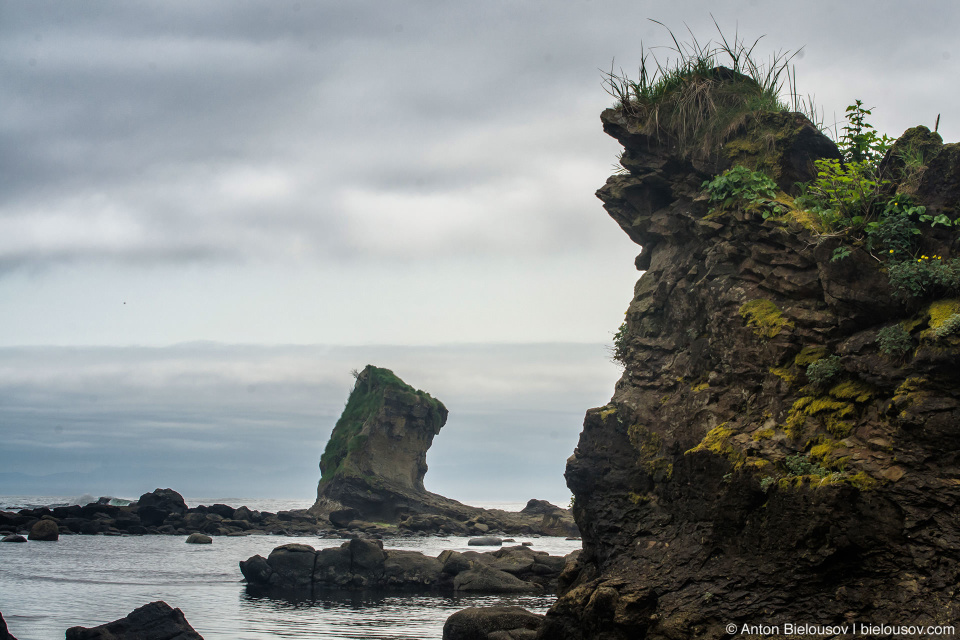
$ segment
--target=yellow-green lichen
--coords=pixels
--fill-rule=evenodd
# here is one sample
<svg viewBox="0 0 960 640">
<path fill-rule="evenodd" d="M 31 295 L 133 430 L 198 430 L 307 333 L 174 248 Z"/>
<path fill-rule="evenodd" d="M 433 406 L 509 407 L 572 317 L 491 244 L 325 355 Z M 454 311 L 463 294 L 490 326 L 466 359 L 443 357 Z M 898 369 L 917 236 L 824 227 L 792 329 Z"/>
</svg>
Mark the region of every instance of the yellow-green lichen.
<svg viewBox="0 0 960 640">
<path fill-rule="evenodd" d="M 638 505 L 644 503 L 649 502 L 649 496 L 641 494 L 634 492 L 628 492 L 627 497 L 634 505 Z"/>
<path fill-rule="evenodd" d="M 788 414 L 785 424 L 785 430 L 788 435 L 794 438 L 800 436 L 808 417 L 818 417 L 823 421 L 824 427 L 829 433 L 839 438 L 846 437 L 853 428 L 853 424 L 844 420 L 855 415 L 855 407 L 852 403 L 835 400 L 827 397 L 804 396 L 795 401 Z"/>
<path fill-rule="evenodd" d="M 791 321 L 783 317 L 782 311 L 772 301 L 762 298 L 747 302 L 739 308 L 739 313 L 747 322 L 747 326 L 751 327 L 756 335 L 762 338 L 771 339 L 780 334 L 784 328 L 791 329 L 795 327 Z"/>
<path fill-rule="evenodd" d="M 942 326 L 951 316 L 960 312 L 960 299 L 956 298 L 935 301 L 930 304 L 926 311 L 929 318 L 928 323 L 930 329 L 936 329 Z"/>
<path fill-rule="evenodd" d="M 732 457 L 739 460 L 741 454 L 728 444 L 728 440 L 736 433 L 725 425 L 729 423 L 722 423 L 708 432 L 697 446 L 686 451 L 684 455 L 696 452 L 707 451 L 726 457 Z"/>
<path fill-rule="evenodd" d="M 775 433 L 774 429 L 770 428 L 767 428 L 756 431 L 752 436 L 753 441 L 760 441 L 772 438 Z"/>
<path fill-rule="evenodd" d="M 870 490 L 874 488 L 879 484 L 877 480 L 862 471 L 845 478 L 845 481 L 862 491 Z"/>
<path fill-rule="evenodd" d="M 709 383 L 705 382 L 702 383 L 691 388 L 692 392 L 697 393 L 701 392 L 709 388 Z"/>
<path fill-rule="evenodd" d="M 789 384 L 793 384 L 796 380 L 796 375 L 791 369 L 774 367 L 769 369 L 770 373 L 780 378 Z"/>
<path fill-rule="evenodd" d="M 847 380 L 839 383 L 830 389 L 828 393 L 831 397 L 843 400 L 852 400 L 857 403 L 865 403 L 870 401 L 873 397 L 875 392 L 872 387 L 861 381 Z"/>
<path fill-rule="evenodd" d="M 805 367 L 829 355 L 828 351 L 825 347 L 819 346 L 807 346 L 802 348 L 800 352 L 794 357 L 794 364 L 799 367 Z"/>
<path fill-rule="evenodd" d="M 616 407 L 610 406 L 608 408 L 601 410 L 600 415 L 601 420 L 605 420 L 612 415 L 617 413 Z"/>
<path fill-rule="evenodd" d="M 820 437 L 813 441 L 809 451 L 809 458 L 816 461 L 825 468 L 834 468 L 840 466 L 840 460 L 846 461 L 848 457 L 834 457 L 833 453 L 840 449 L 845 449 L 846 445 L 841 441 L 835 440 L 830 438 Z"/>
</svg>

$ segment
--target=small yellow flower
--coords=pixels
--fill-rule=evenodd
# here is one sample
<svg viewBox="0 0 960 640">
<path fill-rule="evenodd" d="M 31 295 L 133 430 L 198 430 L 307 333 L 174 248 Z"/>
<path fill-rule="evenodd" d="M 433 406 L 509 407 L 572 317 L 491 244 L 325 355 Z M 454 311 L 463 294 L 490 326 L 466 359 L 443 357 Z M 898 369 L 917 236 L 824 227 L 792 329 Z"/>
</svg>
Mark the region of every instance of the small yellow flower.
<svg viewBox="0 0 960 640">
<path fill-rule="evenodd" d="M 890 254 L 894 253 L 894 251 L 892 248 L 890 251 L 889 249 L 889 253 L 892 253 Z"/>
</svg>

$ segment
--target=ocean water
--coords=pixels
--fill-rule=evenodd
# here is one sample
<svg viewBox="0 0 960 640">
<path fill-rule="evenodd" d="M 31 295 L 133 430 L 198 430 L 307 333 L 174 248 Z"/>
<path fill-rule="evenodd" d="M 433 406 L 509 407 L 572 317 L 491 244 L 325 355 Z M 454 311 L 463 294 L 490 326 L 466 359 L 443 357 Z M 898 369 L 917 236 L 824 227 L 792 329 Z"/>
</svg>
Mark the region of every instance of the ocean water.
<svg viewBox="0 0 960 640">
<path fill-rule="evenodd" d="M 95 626 L 124 616 L 137 607 L 158 599 L 182 610 L 190 623 L 205 639 L 261 640 L 286 637 L 325 639 L 441 639 L 444 620 L 454 612 L 468 606 L 517 605 L 543 613 L 553 602 L 553 596 L 526 595 L 482 596 L 337 592 L 314 598 L 295 597 L 279 598 L 248 592 L 237 563 L 255 554 L 266 556 L 276 546 L 290 542 L 306 543 L 318 548 L 340 545 L 342 541 L 315 538 L 256 535 L 241 537 L 215 537 L 212 545 L 187 545 L 182 536 L 125 536 L 121 537 L 64 535 L 57 542 L 0 543 L 0 609 L 12 634 L 20 640 L 61 640 L 68 626 Z M 467 545 L 468 537 L 410 537 L 384 540 L 385 548 L 416 550 L 435 556 L 445 549 L 485 550 Z M 517 543 L 529 540 L 535 549 L 563 555 L 580 547 L 580 542 L 548 537 L 532 538 L 516 537 Z M 266 508 L 271 501 L 245 500 L 251 509 L 302 508 L 296 505 Z M 240 506 L 238 500 L 218 499 L 204 503 L 220 502 Z"/>
</svg>

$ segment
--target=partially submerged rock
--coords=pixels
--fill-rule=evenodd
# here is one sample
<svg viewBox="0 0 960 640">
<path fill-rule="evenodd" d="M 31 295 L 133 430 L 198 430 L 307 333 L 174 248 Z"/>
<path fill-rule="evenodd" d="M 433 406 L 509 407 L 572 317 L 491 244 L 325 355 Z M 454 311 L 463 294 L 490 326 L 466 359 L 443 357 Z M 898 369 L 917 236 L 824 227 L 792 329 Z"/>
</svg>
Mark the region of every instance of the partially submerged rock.
<svg viewBox="0 0 960 640">
<path fill-rule="evenodd" d="M 499 606 L 497 607 L 472 607 L 456 612 L 447 619 L 443 628 L 442 640 L 533 640 L 536 636 L 536 632 L 543 619 L 543 615 L 538 615 L 516 606 Z"/>
<path fill-rule="evenodd" d="M 555 589 L 557 579 L 566 565 L 566 559 L 520 546 L 503 548 L 489 553 L 445 551 L 436 559 L 416 551 L 384 550 L 381 540 L 353 539 L 339 546 L 317 550 L 306 544 L 286 544 L 275 548 L 267 558 L 257 555 L 239 563 L 241 571 L 249 585 L 287 590 L 364 589 L 430 590 L 501 593 L 538 592 Z"/>
<path fill-rule="evenodd" d="M 180 609 L 173 608 L 163 601 L 156 601 L 138 608 L 125 617 L 109 623 L 92 628 L 76 627 L 69 628 L 66 632 L 66 640 L 204 640 L 189 624 Z"/>
<path fill-rule="evenodd" d="M 186 538 L 185 542 L 191 544 L 211 544 L 213 539 L 209 536 L 199 533 L 192 533 Z"/>
<path fill-rule="evenodd" d="M 28 537 L 30 540 L 43 541 L 55 541 L 59 539 L 59 527 L 56 521 L 51 519 L 41 519 L 32 526 Z"/>
</svg>

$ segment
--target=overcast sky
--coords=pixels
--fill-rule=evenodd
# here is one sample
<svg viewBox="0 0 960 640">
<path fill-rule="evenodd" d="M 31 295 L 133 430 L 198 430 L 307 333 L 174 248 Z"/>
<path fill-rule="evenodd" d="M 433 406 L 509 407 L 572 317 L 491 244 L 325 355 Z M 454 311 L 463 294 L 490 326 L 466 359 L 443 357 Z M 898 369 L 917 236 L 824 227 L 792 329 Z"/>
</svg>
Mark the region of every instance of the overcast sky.
<svg viewBox="0 0 960 640">
<path fill-rule="evenodd" d="M 309 432 L 311 473 L 349 383 L 348 371 L 400 352 L 342 351 L 327 360 L 314 347 L 301 349 L 294 367 L 281 345 L 553 344 L 553 351 L 470 347 L 455 357 L 429 360 L 446 371 L 425 372 L 413 349 L 403 352 L 413 375 L 443 382 L 478 366 L 518 394 L 530 391 L 538 425 L 553 403 L 580 419 L 564 428 L 562 458 L 571 452 L 584 409 L 567 403 L 580 385 L 585 403 L 603 404 L 616 378 L 601 350 L 621 320 L 637 277 L 631 262 L 638 250 L 605 214 L 593 194 L 610 173 L 620 148 L 600 130 L 599 113 L 612 102 L 602 89 L 600 68 L 636 69 L 644 45 L 669 45 L 663 21 L 683 40 L 687 24 L 701 42 L 717 37 L 710 12 L 726 33 L 757 39 L 759 54 L 804 48 L 795 60 L 800 92 L 814 95 L 829 122 L 857 97 L 875 109 L 872 123 L 891 136 L 941 115 L 940 132 L 948 142 L 960 138 L 960 119 L 955 118 L 958 5 L 948 2 L 682 2 L 524 1 L 444 2 L 172 1 L 159 2 L 0 0 L 0 348 L 1 381 L 0 430 L 18 433 L 17 445 L 0 444 L 7 469 L 78 472 L 97 464 L 73 439 L 55 446 L 29 434 L 37 411 L 17 411 L 11 398 L 45 389 L 42 406 L 76 420 L 72 383 L 85 387 L 115 421 L 103 430 L 90 421 L 84 433 L 98 439 L 125 427 L 164 461 L 163 447 L 196 453 L 209 441 L 191 434 L 180 399 L 188 395 L 210 434 L 240 433 L 227 416 L 253 415 L 230 458 L 239 466 L 271 432 L 295 427 Z M 543 390 L 541 373 L 520 379 L 507 370 L 532 352 L 542 360 L 578 358 L 582 372 L 599 372 L 601 397 L 569 378 Z M 235 367 L 268 368 L 282 383 L 275 398 L 237 394 Z M 517 434 L 513 401 L 487 396 L 491 444 Z M 215 394 L 177 386 L 212 358 L 219 363 Z M 167 357 L 172 345 L 196 340 L 238 345 L 225 359 L 198 348 Z M 94 371 L 104 360 L 122 364 L 130 394 Z M 470 438 L 451 427 L 436 442 L 451 452 Z M 167 362 L 164 376 L 140 383 L 157 361 Z M 462 388 L 453 396 L 466 407 L 481 402 Z M 224 481 L 189 465 L 179 474 Z M 518 469 L 516 488 L 541 476 Z M 91 347 L 85 350 L 19 350 L 24 347 Z M 175 423 L 176 438 L 150 440 Z M 556 471 L 550 495 L 565 492 Z M 117 453 L 99 439 L 94 450 Z M 452 452 L 443 464 L 466 463 Z"/>
</svg>

